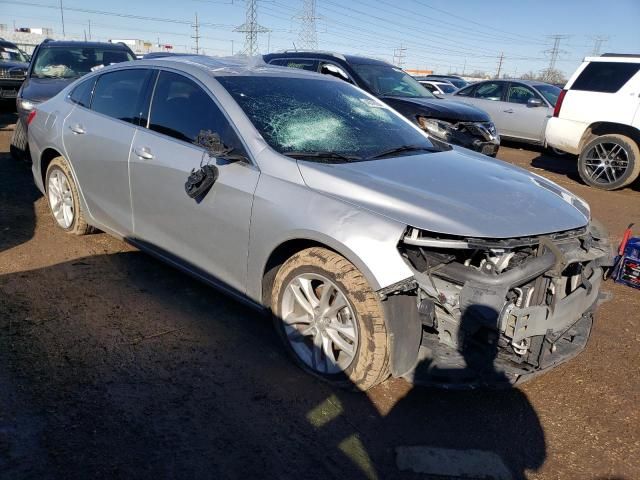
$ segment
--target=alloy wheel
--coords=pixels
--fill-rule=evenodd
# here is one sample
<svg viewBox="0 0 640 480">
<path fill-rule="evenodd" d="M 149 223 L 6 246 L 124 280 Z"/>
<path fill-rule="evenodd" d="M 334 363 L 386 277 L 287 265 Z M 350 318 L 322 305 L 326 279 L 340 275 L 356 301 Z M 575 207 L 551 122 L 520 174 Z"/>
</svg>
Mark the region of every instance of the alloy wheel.
<svg viewBox="0 0 640 480">
<path fill-rule="evenodd" d="M 625 148 L 620 144 L 609 142 L 596 143 L 586 154 L 584 161 L 584 168 L 586 176 L 594 183 L 603 184 L 612 184 L 622 177 L 626 172 L 629 166 L 629 154 Z"/>
<path fill-rule="evenodd" d="M 61 170 L 55 169 L 50 173 L 48 181 L 47 190 L 50 207 L 55 219 L 62 228 L 69 229 L 73 224 L 75 212 L 75 208 L 71 186 L 66 176 Z"/>
<path fill-rule="evenodd" d="M 349 367 L 357 354 L 359 334 L 354 312 L 346 296 L 339 287 L 324 276 L 314 273 L 304 273 L 293 278 L 285 288 L 281 304 L 282 320 L 287 340 L 295 353 L 306 366 L 321 374 L 337 374 Z"/>
</svg>

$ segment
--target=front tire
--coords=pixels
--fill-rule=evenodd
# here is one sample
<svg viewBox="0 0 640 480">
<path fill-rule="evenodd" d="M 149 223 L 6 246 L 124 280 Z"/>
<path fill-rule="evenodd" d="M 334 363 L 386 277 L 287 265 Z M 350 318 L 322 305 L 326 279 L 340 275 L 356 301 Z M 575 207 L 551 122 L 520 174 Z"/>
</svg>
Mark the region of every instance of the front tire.
<svg viewBox="0 0 640 480">
<path fill-rule="evenodd" d="M 597 137 L 589 142 L 583 149 L 578 159 L 578 171 L 581 178 L 587 185 L 604 190 L 613 190 L 625 187 L 637 179 L 640 172 L 640 151 L 637 143 L 630 138 L 623 135 L 612 134 Z"/>
<path fill-rule="evenodd" d="M 331 384 L 345 388 L 367 390 L 389 377 L 389 345 L 382 305 L 364 277 L 354 265 L 336 253 L 320 247 L 313 247 L 297 253 L 281 266 L 275 277 L 272 292 L 272 308 L 276 328 L 288 352 L 302 369 Z"/>
<path fill-rule="evenodd" d="M 60 156 L 53 159 L 48 167 L 45 180 L 46 194 L 50 210 L 58 227 L 62 228 L 66 232 L 75 235 L 84 235 L 91 232 L 92 227 L 87 223 L 80 204 L 78 190 L 72 176 L 70 168 L 67 162 L 63 157 Z"/>
</svg>

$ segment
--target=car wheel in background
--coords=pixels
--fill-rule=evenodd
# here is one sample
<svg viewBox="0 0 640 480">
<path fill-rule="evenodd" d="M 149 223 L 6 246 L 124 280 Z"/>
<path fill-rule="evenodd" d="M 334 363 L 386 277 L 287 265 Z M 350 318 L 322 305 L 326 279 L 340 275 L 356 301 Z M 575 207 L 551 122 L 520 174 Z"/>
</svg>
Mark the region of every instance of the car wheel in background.
<svg viewBox="0 0 640 480">
<path fill-rule="evenodd" d="M 30 157 L 28 151 L 28 147 L 27 130 L 22 121 L 18 118 L 10 143 L 10 153 L 12 158 L 16 160 L 30 161 Z"/>
<path fill-rule="evenodd" d="M 58 226 L 67 232 L 76 235 L 83 235 L 89 233 L 92 229 L 86 221 L 80 205 L 78 191 L 73 179 L 70 169 L 66 160 L 61 156 L 53 159 L 47 169 L 45 182 L 46 194 L 50 210 Z"/>
<path fill-rule="evenodd" d="M 605 190 L 615 190 L 628 185 L 634 181 L 640 173 L 640 151 L 637 143 L 630 138 L 622 135 L 612 134 L 597 137 L 588 143 L 582 150 L 578 159 L 578 171 L 581 178 L 588 185 Z"/>
<path fill-rule="evenodd" d="M 281 266 L 275 277 L 272 292 L 272 308 L 276 328 L 287 349 L 298 365 L 308 372 L 328 382 L 341 387 L 367 390 L 388 377 L 389 348 L 382 304 L 356 267 L 340 255 L 324 248 L 314 247 L 298 252 Z"/>
</svg>

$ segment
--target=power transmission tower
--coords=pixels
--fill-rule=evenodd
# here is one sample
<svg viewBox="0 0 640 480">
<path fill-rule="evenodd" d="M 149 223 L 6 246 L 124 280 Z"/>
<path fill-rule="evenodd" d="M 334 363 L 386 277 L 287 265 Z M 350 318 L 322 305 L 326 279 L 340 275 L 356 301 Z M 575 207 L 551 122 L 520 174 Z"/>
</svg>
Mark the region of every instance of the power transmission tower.
<svg viewBox="0 0 640 480">
<path fill-rule="evenodd" d="M 199 42 L 199 41 L 201 37 L 199 31 L 199 25 L 198 16 L 196 12 L 195 17 L 195 23 L 193 26 L 195 30 L 195 35 L 191 37 L 195 40 L 195 53 L 198 54 L 200 53 Z"/>
<path fill-rule="evenodd" d="M 501 52 L 498 58 L 498 65 L 497 69 L 496 78 L 500 79 L 500 74 L 501 72 L 504 59 L 504 52 Z"/>
<path fill-rule="evenodd" d="M 406 55 L 407 48 L 400 45 L 401 46 L 395 49 L 394 48 L 393 59 L 393 63 L 397 66 L 401 68 L 403 68 Z"/>
<path fill-rule="evenodd" d="M 604 36 L 601 35 L 597 36 L 591 37 L 594 41 L 594 46 L 591 55 L 593 56 L 597 56 L 600 54 L 601 48 L 603 43 L 608 41 L 609 40 L 609 36 Z"/>
<path fill-rule="evenodd" d="M 257 21 L 257 10 L 258 0 L 246 0 L 246 16 L 245 23 L 235 28 L 234 31 L 238 32 L 245 33 L 244 55 L 251 56 L 258 54 L 258 33 L 265 33 L 270 30 L 259 25 Z"/>
<path fill-rule="evenodd" d="M 560 42 L 565 39 L 569 39 L 569 35 L 553 35 L 548 37 L 553 41 L 553 45 L 551 49 L 550 49 L 543 52 L 550 55 L 550 62 L 548 68 L 542 72 L 542 79 L 546 81 L 552 82 L 557 75 L 556 69 L 556 65 L 558 58 L 561 53 L 566 53 L 566 51 L 560 49 Z"/>
<path fill-rule="evenodd" d="M 298 38 L 301 48 L 305 50 L 317 50 L 318 46 L 317 35 L 317 26 L 316 21 L 320 19 L 316 14 L 316 0 L 303 0 L 303 7 L 302 14 L 298 17 L 301 22 L 299 34 Z"/>
</svg>

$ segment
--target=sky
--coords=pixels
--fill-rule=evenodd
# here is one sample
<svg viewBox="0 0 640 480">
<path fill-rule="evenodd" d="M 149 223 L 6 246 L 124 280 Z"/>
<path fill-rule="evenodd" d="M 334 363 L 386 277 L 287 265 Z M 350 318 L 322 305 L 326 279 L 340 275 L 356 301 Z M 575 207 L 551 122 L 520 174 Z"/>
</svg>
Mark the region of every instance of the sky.
<svg viewBox="0 0 640 480">
<path fill-rule="evenodd" d="M 502 54 L 502 72 L 510 76 L 518 76 L 529 71 L 537 72 L 549 66 L 552 35 L 562 35 L 557 68 L 568 76 L 576 69 L 583 57 L 592 53 L 596 36 L 606 38 L 600 52 L 640 53 L 640 0 L 455 0 L 316 0 L 318 49 L 363 55 L 398 62 L 394 52 L 403 54 L 402 67 L 410 69 L 427 69 L 442 73 L 456 72 L 469 74 L 477 70 L 495 74 Z M 246 0 L 111 0 L 107 1 L 63 0 L 66 38 L 82 39 L 90 31 L 92 40 L 138 39 L 174 45 L 174 51 L 195 51 L 195 14 L 200 22 L 200 47 L 206 54 L 224 56 L 243 51 L 245 34 L 232 31 L 245 21 Z M 258 0 L 258 23 L 271 31 L 258 36 L 260 53 L 294 48 L 300 45 L 299 37 L 303 0 Z M 62 30 L 59 0 L 0 0 L 0 23 L 10 27 L 49 27 L 59 34 Z"/>
</svg>

